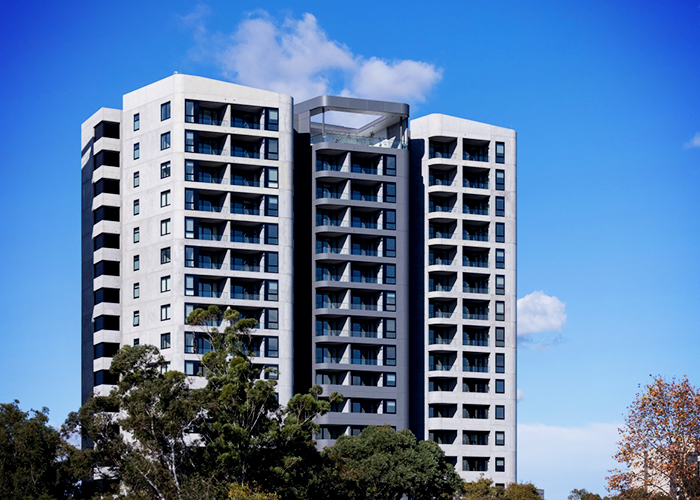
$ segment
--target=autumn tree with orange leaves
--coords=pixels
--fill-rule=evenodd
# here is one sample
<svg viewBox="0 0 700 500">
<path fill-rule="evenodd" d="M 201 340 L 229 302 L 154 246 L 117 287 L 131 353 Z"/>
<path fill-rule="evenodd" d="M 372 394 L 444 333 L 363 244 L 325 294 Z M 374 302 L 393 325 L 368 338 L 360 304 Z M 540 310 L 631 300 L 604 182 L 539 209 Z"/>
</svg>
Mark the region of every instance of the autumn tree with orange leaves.
<svg viewBox="0 0 700 500">
<path fill-rule="evenodd" d="M 619 463 L 627 466 L 627 471 L 615 469 L 607 479 L 609 489 L 624 492 L 635 489 L 642 489 L 650 495 L 666 494 L 677 500 L 694 500 L 700 498 L 700 391 L 690 383 L 687 377 L 667 381 L 662 377 L 656 377 L 651 384 L 646 386 L 628 409 L 624 427 L 619 430 L 621 438 L 618 451 L 614 457 Z"/>
</svg>

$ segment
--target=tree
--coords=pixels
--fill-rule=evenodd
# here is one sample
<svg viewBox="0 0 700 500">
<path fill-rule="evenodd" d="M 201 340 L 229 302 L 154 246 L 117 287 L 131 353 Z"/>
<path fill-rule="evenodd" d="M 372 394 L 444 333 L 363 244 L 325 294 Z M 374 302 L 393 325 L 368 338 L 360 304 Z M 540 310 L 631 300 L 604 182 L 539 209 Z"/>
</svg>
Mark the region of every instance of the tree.
<svg viewBox="0 0 700 500">
<path fill-rule="evenodd" d="M 530 483 L 510 483 L 505 489 L 505 500 L 542 500 L 535 486 Z"/>
<path fill-rule="evenodd" d="M 162 500 L 190 498 L 188 480 L 195 477 L 201 451 L 195 439 L 188 432 L 202 419 L 201 390 L 191 390 L 185 374 L 177 371 L 165 372 L 166 364 L 156 348 L 148 345 L 122 347 L 112 360 L 111 371 L 120 376 L 117 387 L 109 395 L 92 397 L 76 412 L 70 414 L 66 424 L 66 431 L 82 434 L 94 443 L 93 448 L 85 451 L 87 459 L 106 481 L 117 484 L 133 497 L 150 498 Z"/>
<path fill-rule="evenodd" d="M 619 449 L 614 458 L 629 469 L 625 471 L 613 470 L 608 480 L 608 489 L 623 491 L 641 487 L 646 493 L 668 495 L 677 500 L 687 500 L 700 498 L 700 464 L 698 460 L 700 453 L 700 394 L 686 377 L 679 380 L 673 379 L 669 382 L 657 376 L 636 398 L 628 410 L 624 426 L 620 431 Z"/>
<path fill-rule="evenodd" d="M 48 409 L 44 408 L 40 411 L 32 410 L 26 413 L 18 408 L 19 400 L 8 404 L 0 404 L 0 498 L 11 500 L 23 500 L 39 498 L 46 499 L 58 499 L 69 498 L 74 491 L 73 458 L 77 450 L 62 438 L 59 431 L 48 425 Z"/>
<path fill-rule="evenodd" d="M 568 500 L 603 500 L 600 495 L 593 493 L 589 492 L 585 489 L 573 489 L 568 497 Z"/>
<path fill-rule="evenodd" d="M 530 483 L 510 483 L 507 487 L 495 486 L 493 480 L 482 476 L 479 480 L 471 482 L 464 483 L 462 500 L 542 500 L 535 486 Z"/>
<path fill-rule="evenodd" d="M 318 498 L 365 500 L 398 500 L 404 495 L 413 500 L 451 499 L 461 487 L 462 481 L 453 468 L 445 459 L 444 454 L 438 445 L 430 441 L 417 441 L 414 435 L 408 430 L 394 431 L 390 426 L 374 427 L 366 427 L 357 437 L 341 436 L 334 445 L 323 450 L 322 455 L 324 462 L 315 493 Z"/>
</svg>

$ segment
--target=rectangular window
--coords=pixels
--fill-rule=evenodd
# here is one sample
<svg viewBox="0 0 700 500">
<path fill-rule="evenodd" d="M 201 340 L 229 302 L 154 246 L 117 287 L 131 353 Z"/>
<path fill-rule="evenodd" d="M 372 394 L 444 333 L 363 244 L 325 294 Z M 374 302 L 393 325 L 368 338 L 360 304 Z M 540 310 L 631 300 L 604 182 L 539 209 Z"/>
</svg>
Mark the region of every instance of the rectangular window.
<svg viewBox="0 0 700 500">
<path fill-rule="evenodd" d="M 135 243 L 139 243 L 140 239 L 140 229 L 139 227 L 135 227 L 133 230 L 133 242 Z"/>
<path fill-rule="evenodd" d="M 505 373 L 505 354 L 500 353 L 495 355 L 496 367 L 496 373 Z"/>
<path fill-rule="evenodd" d="M 266 339 L 265 352 L 265 356 L 268 357 L 277 358 L 279 355 L 278 337 L 267 337 Z"/>
<path fill-rule="evenodd" d="M 396 311 L 396 292 L 385 292 L 384 294 L 385 298 L 384 309 L 386 311 Z"/>
<path fill-rule="evenodd" d="M 166 247 L 166 248 L 161 249 L 161 264 L 171 263 L 171 251 L 170 247 Z"/>
<path fill-rule="evenodd" d="M 498 405 L 496 406 L 495 407 L 495 419 L 497 419 L 501 420 L 505 419 L 505 406 Z"/>
<path fill-rule="evenodd" d="M 278 245 L 278 224 L 265 224 L 265 243 L 267 244 Z"/>
<path fill-rule="evenodd" d="M 505 472 L 505 458 L 500 457 L 496 457 L 498 458 L 495 458 L 495 471 L 498 472 Z"/>
<path fill-rule="evenodd" d="M 170 234 L 171 230 L 171 223 L 170 219 L 164 219 L 166 220 L 161 220 L 160 224 L 161 236 L 167 235 Z"/>
<path fill-rule="evenodd" d="M 139 339 L 137 338 L 136 337 L 133 341 L 133 346 L 138 346 L 140 343 Z"/>
<path fill-rule="evenodd" d="M 169 149 L 171 146 L 171 135 L 170 131 L 165 133 L 161 134 L 161 150 Z"/>
<path fill-rule="evenodd" d="M 265 309 L 265 329 L 278 330 L 278 309 Z"/>
<path fill-rule="evenodd" d="M 190 246 L 186 246 L 185 249 L 185 267 L 187 267 L 191 268 L 195 267 L 195 248 Z"/>
<path fill-rule="evenodd" d="M 278 252 L 267 252 L 265 255 L 265 272 L 274 273 L 278 273 Z"/>
<path fill-rule="evenodd" d="M 140 324 L 140 315 L 139 311 L 134 311 L 133 316 L 133 326 L 139 326 Z"/>
<path fill-rule="evenodd" d="M 171 167 L 170 162 L 165 162 L 161 164 L 160 171 L 161 175 L 161 179 L 165 178 L 170 177 L 171 173 Z"/>
<path fill-rule="evenodd" d="M 266 130 L 275 131 L 279 131 L 279 113 L 278 109 L 274 109 L 270 108 L 271 109 L 267 109 L 266 120 Z"/>
<path fill-rule="evenodd" d="M 140 296 L 140 284 L 138 283 L 134 283 L 133 288 L 133 297 L 134 299 L 138 299 Z"/>
<path fill-rule="evenodd" d="M 194 296 L 195 294 L 195 280 L 194 276 L 190 275 L 186 275 L 185 278 L 185 295 L 188 296 Z"/>
<path fill-rule="evenodd" d="M 495 258 L 495 260 L 496 268 L 503 269 L 505 268 L 505 250 L 503 249 L 496 249 Z"/>
<path fill-rule="evenodd" d="M 384 215 L 384 229 L 392 230 L 396 230 L 396 210 L 385 210 Z"/>
<path fill-rule="evenodd" d="M 140 158 L 140 145 L 139 143 L 135 143 L 133 147 L 133 159 L 136 160 Z"/>
<path fill-rule="evenodd" d="M 505 380 L 501 379 L 497 379 L 495 382 L 495 392 L 499 394 L 504 394 L 505 392 Z"/>
<path fill-rule="evenodd" d="M 188 239 L 194 239 L 195 237 L 195 220 L 192 218 L 185 218 L 185 238 Z"/>
<path fill-rule="evenodd" d="M 170 205 L 171 203 L 171 190 L 167 190 L 160 193 L 160 201 L 161 207 L 165 207 Z"/>
<path fill-rule="evenodd" d="M 396 156 L 384 156 L 384 175 L 391 176 L 396 176 Z"/>
<path fill-rule="evenodd" d="M 269 216 L 278 217 L 278 196 L 266 196 L 265 216 Z"/>
<path fill-rule="evenodd" d="M 389 387 L 396 387 L 396 374 L 394 373 L 385 373 L 384 376 L 384 386 Z"/>
<path fill-rule="evenodd" d="M 396 346 L 384 346 L 384 366 L 396 366 Z"/>
<path fill-rule="evenodd" d="M 139 187 L 140 183 L 140 174 L 137 170 L 137 172 L 134 172 L 133 182 L 133 186 L 134 188 Z"/>
<path fill-rule="evenodd" d="M 265 186 L 269 188 L 278 188 L 279 184 L 278 175 L 278 168 L 274 167 L 268 167 L 266 170 Z"/>
<path fill-rule="evenodd" d="M 505 163 L 505 144 L 502 142 L 496 142 L 496 163 L 500 163 L 501 164 Z"/>
<path fill-rule="evenodd" d="M 497 275 L 495 278 L 496 290 L 496 294 L 499 295 L 505 295 L 505 276 L 501 275 Z"/>
<path fill-rule="evenodd" d="M 496 308 L 495 319 L 498 321 L 505 321 L 505 302 L 501 301 L 497 301 L 495 304 Z"/>
<path fill-rule="evenodd" d="M 505 198 L 503 197 L 496 197 L 496 216 L 505 216 Z"/>
<path fill-rule="evenodd" d="M 265 299 L 268 301 L 278 301 L 278 281 L 274 280 L 268 280 L 266 283 L 266 294 Z"/>
<path fill-rule="evenodd" d="M 500 446 L 504 446 L 505 444 L 505 432 L 502 432 L 499 431 L 495 432 L 495 445 Z"/>
<path fill-rule="evenodd" d="M 194 153 L 195 151 L 195 135 L 193 131 L 186 131 L 185 134 L 185 152 L 189 152 Z"/>
<path fill-rule="evenodd" d="M 160 347 L 162 349 L 167 349 L 171 347 L 171 334 L 169 333 L 163 333 L 165 334 L 161 334 L 161 338 Z"/>
<path fill-rule="evenodd" d="M 134 216 L 139 215 L 140 211 L 140 201 L 138 200 L 134 200 L 133 205 L 133 214 Z"/>
<path fill-rule="evenodd" d="M 384 411 L 385 413 L 390 414 L 395 414 L 396 412 L 396 401 L 394 400 L 385 400 Z"/>
<path fill-rule="evenodd" d="M 505 328 L 501 327 L 496 327 L 495 332 L 495 346 L 498 347 L 505 347 Z"/>
<path fill-rule="evenodd" d="M 139 255 L 135 255 L 133 258 L 133 269 L 134 271 L 138 271 L 140 268 L 140 259 Z"/>
<path fill-rule="evenodd" d="M 496 223 L 496 242 L 501 242 L 501 243 L 505 242 L 505 224 L 503 223 Z"/>
<path fill-rule="evenodd" d="M 135 113 L 133 116 L 133 129 L 134 131 L 138 131 L 140 128 L 140 117 L 139 113 Z"/>
<path fill-rule="evenodd" d="M 396 266 L 392 264 L 386 264 L 384 267 L 384 284 L 396 284 Z"/>
<path fill-rule="evenodd" d="M 266 146 L 265 155 L 266 159 L 273 160 L 278 160 L 278 139 L 268 138 L 266 141 Z"/>
<path fill-rule="evenodd" d="M 503 191 L 505 190 L 505 171 L 503 170 L 497 170 L 495 171 L 496 185 L 496 190 Z"/>
<path fill-rule="evenodd" d="M 161 121 L 163 121 L 170 118 L 171 116 L 171 106 L 170 102 L 166 102 L 166 103 L 161 104 Z"/>
<path fill-rule="evenodd" d="M 188 123 L 195 123 L 195 102 L 190 100 L 186 100 L 185 103 L 185 122 Z"/>
<path fill-rule="evenodd" d="M 384 240 L 384 257 L 396 257 L 396 238 L 392 237 L 385 237 Z"/>
<path fill-rule="evenodd" d="M 188 210 L 194 210 L 195 208 L 195 191 L 192 189 L 185 189 L 185 209 Z"/>
<path fill-rule="evenodd" d="M 396 338 L 396 319 L 390 318 L 384 319 L 384 333 L 383 337 L 385 338 L 392 339 Z"/>
<path fill-rule="evenodd" d="M 169 304 L 161 306 L 161 321 L 166 321 L 171 319 L 171 306 Z"/>
<path fill-rule="evenodd" d="M 188 181 L 194 181 L 195 179 L 195 165 L 194 161 L 186 160 L 185 163 L 185 180 Z"/>
<path fill-rule="evenodd" d="M 391 203 L 396 203 L 396 183 L 385 183 L 384 188 L 384 202 Z"/>
<path fill-rule="evenodd" d="M 171 277 L 169 276 L 164 276 L 166 277 L 161 277 L 161 293 L 167 292 L 171 291 Z"/>
</svg>

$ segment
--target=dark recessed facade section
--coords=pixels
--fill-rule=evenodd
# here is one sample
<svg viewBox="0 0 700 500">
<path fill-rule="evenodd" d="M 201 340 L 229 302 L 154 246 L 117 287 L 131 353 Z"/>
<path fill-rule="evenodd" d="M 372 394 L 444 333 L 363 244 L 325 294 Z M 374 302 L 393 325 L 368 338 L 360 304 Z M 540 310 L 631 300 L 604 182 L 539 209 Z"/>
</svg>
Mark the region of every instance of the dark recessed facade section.
<svg viewBox="0 0 700 500">
<path fill-rule="evenodd" d="M 119 343 L 102 342 L 94 346 L 93 355 L 94 353 L 94 359 L 98 359 L 100 358 L 107 357 L 111 358 L 117 353 L 120 347 Z"/>
<path fill-rule="evenodd" d="M 116 385 L 118 382 L 118 375 L 114 374 L 107 370 L 100 370 L 94 373 L 94 386 L 107 385 Z"/>
<path fill-rule="evenodd" d="M 120 320 L 119 316 L 109 315 L 103 315 L 96 317 L 93 323 L 94 325 L 94 332 L 97 332 L 103 330 L 119 331 L 119 324 Z"/>
</svg>

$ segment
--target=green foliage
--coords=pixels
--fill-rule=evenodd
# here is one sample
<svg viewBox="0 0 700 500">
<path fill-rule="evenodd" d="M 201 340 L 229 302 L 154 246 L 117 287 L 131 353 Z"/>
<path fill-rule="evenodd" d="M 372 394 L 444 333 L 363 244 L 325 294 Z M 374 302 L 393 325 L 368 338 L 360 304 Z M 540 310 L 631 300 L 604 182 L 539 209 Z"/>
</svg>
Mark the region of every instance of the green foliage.
<svg viewBox="0 0 700 500">
<path fill-rule="evenodd" d="M 569 497 L 568 495 L 568 500 L 603 500 L 600 495 L 593 493 L 589 492 L 585 489 L 575 489 L 571 491 Z"/>
<path fill-rule="evenodd" d="M 389 426 L 376 427 L 371 426 L 364 429 L 357 437 L 341 436 L 334 445 L 325 449 L 322 453 L 324 463 L 316 488 L 316 495 L 320 498 L 328 498 L 362 500 L 398 500 L 404 495 L 414 500 L 452 499 L 463 483 L 452 466 L 446 462 L 444 454 L 436 443 L 428 441 L 419 442 L 409 430 L 395 431 Z"/>
<path fill-rule="evenodd" d="M 530 483 L 510 483 L 505 489 L 505 500 L 542 500 L 535 486 Z"/>
<path fill-rule="evenodd" d="M 530 483 L 511 483 L 505 488 L 498 486 L 494 486 L 493 480 L 482 477 L 478 480 L 473 482 L 464 483 L 462 500 L 542 500 L 535 486 Z"/>
<path fill-rule="evenodd" d="M 19 409 L 17 400 L 8 404 L 0 404 L 0 498 L 11 500 L 20 500 L 39 499 L 44 500 L 69 498 L 73 492 L 75 481 L 73 474 L 73 459 L 76 449 L 65 441 L 57 430 L 48 425 L 48 409 L 44 408 L 40 411 L 25 412 Z"/>
<path fill-rule="evenodd" d="M 231 484 L 229 488 L 228 495 L 228 500 L 278 500 L 279 498 L 276 494 L 263 492 L 257 489 L 253 489 L 248 485 Z"/>
</svg>

